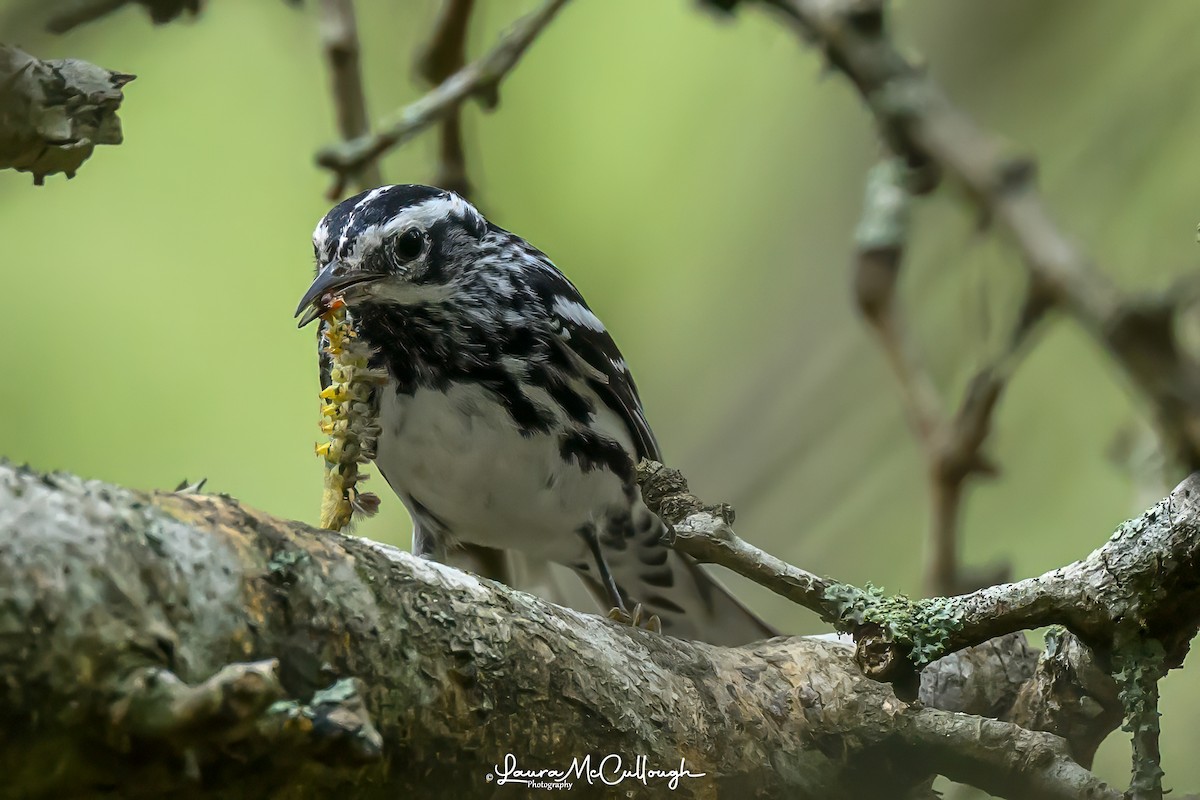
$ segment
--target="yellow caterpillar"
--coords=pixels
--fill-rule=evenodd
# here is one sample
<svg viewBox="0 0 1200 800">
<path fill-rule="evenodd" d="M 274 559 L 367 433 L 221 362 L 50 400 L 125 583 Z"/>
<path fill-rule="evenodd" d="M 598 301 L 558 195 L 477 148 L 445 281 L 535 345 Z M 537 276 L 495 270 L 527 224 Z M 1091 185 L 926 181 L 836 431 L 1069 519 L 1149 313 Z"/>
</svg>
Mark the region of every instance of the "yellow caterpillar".
<svg viewBox="0 0 1200 800">
<path fill-rule="evenodd" d="M 373 390 L 386 381 L 386 372 L 369 367 L 370 349 L 358 336 L 344 303 L 337 297 L 328 304 L 329 309 L 322 317 L 321 349 L 331 358 L 330 383 L 321 390 L 321 430 L 329 439 L 316 445 L 316 454 L 324 459 L 326 467 L 320 521 L 322 527 L 340 531 L 349 525 L 356 514 L 370 516 L 377 512 L 380 500 L 376 494 L 360 491 L 359 484 L 368 477 L 360 473 L 360 465 L 374 458 L 379 429 L 377 422 L 377 405 L 373 400 Z"/>
</svg>

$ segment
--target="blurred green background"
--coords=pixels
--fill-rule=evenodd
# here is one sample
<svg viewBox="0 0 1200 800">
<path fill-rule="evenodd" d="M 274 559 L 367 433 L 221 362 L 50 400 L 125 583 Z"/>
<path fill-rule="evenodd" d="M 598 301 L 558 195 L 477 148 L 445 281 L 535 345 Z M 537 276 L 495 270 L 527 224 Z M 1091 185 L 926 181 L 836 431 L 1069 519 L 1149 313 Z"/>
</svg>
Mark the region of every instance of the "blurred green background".
<svg viewBox="0 0 1200 800">
<path fill-rule="evenodd" d="M 923 461 L 904 423 L 893 378 L 850 303 L 848 257 L 865 171 L 879 152 L 870 120 L 844 80 L 823 78 L 822 60 L 773 19 L 751 7 L 727 21 L 682 0 L 582 0 L 567 7 L 504 86 L 498 113 L 466 112 L 470 168 L 484 213 L 547 251 L 581 288 L 625 349 L 664 450 L 704 497 L 735 504 L 742 536 L 813 571 L 919 593 L 927 510 Z M 296 330 L 291 313 L 311 274 L 311 229 L 327 208 L 328 177 L 313 166 L 312 152 L 333 137 L 333 116 L 311 3 L 297 11 L 276 0 L 214 0 L 198 21 L 156 28 L 131 9 L 58 39 L 40 33 L 38 3 L 0 0 L 0 37 L 44 57 L 78 57 L 140 76 L 126 89 L 124 146 L 100 149 L 71 182 L 57 176 L 35 189 L 26 174 L 0 173 L 0 250 L 7 318 L 0 453 L 43 469 L 63 469 L 139 488 L 171 488 L 185 475 L 275 514 L 315 521 L 321 488 L 313 334 Z M 1192 101 L 1200 72 L 1200 6 L 1193 2 L 908 0 L 893 15 L 901 40 L 981 123 L 1039 157 L 1044 188 L 1059 219 L 1123 286 L 1153 290 L 1197 266 L 1200 106 Z M 1054 325 L 1022 367 L 997 416 L 992 450 L 1004 474 L 968 495 L 963 550 L 970 564 L 1008 558 L 1022 577 L 1080 558 L 1160 491 L 1114 444 L 1140 429 L 1141 410 L 1102 351 L 1066 321 Z M 1012 252 L 976 230 L 976 220 L 950 189 L 923 203 L 902 289 L 914 330 L 948 399 L 995 344 L 1020 297 L 1023 270 Z M 434 0 L 362 0 L 359 10 L 369 102 L 374 119 L 419 96 L 409 65 L 434 16 Z M 1164 765 L 1170 787 L 1200 789 L 1200 694 L 1194 665 L 1165 681 Z M 384 162 L 388 181 L 421 183 L 433 175 L 433 137 L 427 134 Z M 471 34 L 474 53 L 534 2 L 482 3 Z M 811 615 L 738 582 L 755 607 L 790 631 L 821 630 Z M 387 494 L 382 515 L 359 530 L 375 538 L 407 545 L 409 527 L 399 503 Z M 1119 733 L 1105 745 L 1098 770 L 1114 783 L 1126 783 L 1126 744 Z"/>
</svg>

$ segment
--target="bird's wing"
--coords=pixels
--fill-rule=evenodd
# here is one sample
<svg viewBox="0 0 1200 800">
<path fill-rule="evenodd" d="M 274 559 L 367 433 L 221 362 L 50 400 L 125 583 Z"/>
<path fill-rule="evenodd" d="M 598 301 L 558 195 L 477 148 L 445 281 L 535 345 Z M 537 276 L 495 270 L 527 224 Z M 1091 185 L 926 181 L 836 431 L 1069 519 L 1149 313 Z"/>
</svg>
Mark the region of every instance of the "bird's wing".
<svg viewBox="0 0 1200 800">
<path fill-rule="evenodd" d="M 625 361 L 615 342 L 602 323 L 590 309 L 575 286 L 547 261 L 529 271 L 529 284 L 553 319 L 558 335 L 557 343 L 588 377 L 588 385 L 625 422 L 637 450 L 637 457 L 660 461 L 661 455 L 657 442 L 646 420 L 636 385 Z"/>
</svg>

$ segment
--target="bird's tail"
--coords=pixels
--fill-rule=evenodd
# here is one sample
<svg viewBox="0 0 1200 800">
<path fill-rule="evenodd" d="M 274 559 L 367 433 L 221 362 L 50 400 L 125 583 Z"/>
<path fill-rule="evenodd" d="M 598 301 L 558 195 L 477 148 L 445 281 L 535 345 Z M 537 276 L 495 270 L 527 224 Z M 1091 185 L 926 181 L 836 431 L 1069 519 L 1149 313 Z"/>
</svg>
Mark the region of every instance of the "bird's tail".
<svg viewBox="0 0 1200 800">
<path fill-rule="evenodd" d="M 660 616 L 664 634 L 683 639 L 702 641 L 721 646 L 737 646 L 779 635 L 778 631 L 755 615 L 691 557 L 673 550 L 656 537 L 652 541 L 634 544 L 624 551 L 607 551 L 606 560 L 628 609 L 640 602 L 646 611 Z M 521 553 L 476 546 L 464 546 L 449 553 L 448 563 L 535 594 L 553 602 L 590 612 L 588 594 L 592 596 L 601 613 L 607 612 L 612 604 L 592 573 L 577 573 L 586 587 L 584 592 L 566 568 Z"/>
<path fill-rule="evenodd" d="M 606 560 L 629 611 L 639 602 L 644 610 L 659 616 L 664 634 L 679 638 L 700 641 L 721 646 L 737 646 L 779 635 L 778 631 L 752 612 L 691 557 L 674 550 L 660 541 L 631 546 L 624 551 L 606 552 Z M 581 575 L 604 610 L 611 606 L 601 586 L 587 575 Z"/>
</svg>

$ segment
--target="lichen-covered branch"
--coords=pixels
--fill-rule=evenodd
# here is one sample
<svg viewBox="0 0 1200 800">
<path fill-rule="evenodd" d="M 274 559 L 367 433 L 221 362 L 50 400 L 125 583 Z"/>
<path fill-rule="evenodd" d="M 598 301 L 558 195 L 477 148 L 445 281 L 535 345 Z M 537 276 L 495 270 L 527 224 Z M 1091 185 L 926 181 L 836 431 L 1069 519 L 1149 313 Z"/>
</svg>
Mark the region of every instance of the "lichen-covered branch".
<svg viewBox="0 0 1200 800">
<path fill-rule="evenodd" d="M 0 700 L 6 717 L 0 759 L 7 786 L 28 795 L 81 796 L 130 790 L 165 795 L 197 786 L 219 787 L 223 797 L 328 796 L 343 791 L 359 797 L 492 797 L 507 758 L 520 769 L 570 769 L 574 760 L 618 754 L 631 769 L 642 755 L 649 769 L 687 769 L 675 792 L 680 797 L 711 797 L 715 791 L 802 798 L 927 797 L 930 779 L 939 772 L 1018 798 L 1120 797 L 1067 757 L 1067 742 L 1002 720 L 984 721 L 963 711 L 1011 715 L 1033 679 L 1028 651 L 997 642 L 996 653 L 958 654 L 936 665 L 921 705 L 910 705 L 857 669 L 852 648 L 835 641 L 783 637 L 742 648 L 722 649 L 668 638 L 576 612 L 366 540 L 283 522 L 216 495 L 149 494 L 1 465 L 0 470 Z M 614 788 L 584 774 L 575 778 L 572 796 L 607 797 Z M 670 778 L 647 775 L 648 784 L 661 787 Z M 642 789 L 640 778 L 629 778 L 624 789 Z"/>
<path fill-rule="evenodd" d="M 1140 517 L 1126 522 L 1103 545 L 1084 559 L 1034 578 L 985 588 L 965 595 L 913 601 L 901 596 L 890 596 L 870 587 L 862 589 L 815 575 L 785 563 L 741 540 L 732 530 L 732 510 L 727 506 L 708 506 L 691 494 L 680 472 L 644 460 L 638 470 L 646 501 L 673 527 L 672 545 L 705 563 L 722 565 L 858 634 L 864 627 L 882 626 L 891 638 L 888 649 L 900 651 L 919 668 L 950 652 L 1017 631 L 1061 624 L 1091 645 L 1109 652 L 1132 631 L 1161 643 L 1167 668 L 1180 666 L 1192 637 L 1200 630 L 1200 583 L 1195 579 L 1200 565 L 1200 472 L 1187 478 L 1166 498 Z"/>
<path fill-rule="evenodd" d="M 70 179 L 98 145 L 122 143 L 122 133 L 117 111 L 123 99 L 122 88 L 136 76 L 105 69 L 77 59 L 40 60 L 14 47 L 0 44 L 0 168 L 32 173 L 35 184 L 41 185 L 47 175 L 63 173 Z"/>
<path fill-rule="evenodd" d="M 1017 631 L 1056 625 L 1066 626 L 1105 661 L 1120 685 L 1127 730 L 1134 736 L 1132 796 L 1149 800 L 1162 796 L 1161 771 L 1159 767 L 1157 682 L 1168 669 L 1180 666 L 1200 625 L 1200 473 L 1193 474 L 1155 507 L 1125 524 L 1102 546 L 1085 559 L 1030 579 L 986 588 L 966 595 L 912 601 L 903 595 L 889 596 L 873 586 L 860 588 L 820 578 L 759 551 L 736 536 L 731 529 L 732 509 L 707 506 L 690 494 L 680 474 L 652 462 L 643 462 L 638 471 L 647 501 L 674 528 L 673 545 L 703 562 L 723 565 L 812 610 L 855 637 L 855 660 L 867 676 L 892 683 L 901 699 L 916 698 L 920 683 L 919 670 L 941 656 Z M 1098 740 L 1076 750 L 1089 756 Z"/>
<path fill-rule="evenodd" d="M 1151 408 L 1164 453 L 1186 471 L 1200 470 L 1200 362 L 1180 344 L 1177 321 L 1188 300 L 1179 296 L 1130 296 L 1122 292 L 1054 222 L 1036 188 L 1034 161 L 1011 154 L 950 101 L 925 70 L 911 63 L 890 40 L 884 0 L 757 0 L 781 13 L 808 44 L 815 44 L 862 95 L 891 151 L 924 177 L 927 192 L 944 173 L 954 180 L 980 212 L 982 220 L 1005 231 L 1023 258 L 1031 286 L 1022 319 L 1038 319 L 1050 309 L 1063 310 L 1107 350 Z M 980 618 L 960 604 L 936 600 L 911 608 L 928 623 L 931 612 L 949 623 L 935 628 L 970 631 L 972 635 L 992 635 L 997 623 L 1025 627 L 1050 621 L 1064 622 L 1116 663 L 1133 663 L 1138 680 L 1126 681 L 1122 696 L 1135 744 L 1131 796 L 1157 799 L 1162 793 L 1157 736 L 1157 682 L 1162 664 L 1146 656 L 1148 641 L 1162 645 L 1166 669 L 1181 662 L 1187 641 L 1160 642 L 1157 632 L 1170 623 L 1160 615 L 1172 603 L 1152 601 L 1146 587 L 1157 584 L 1137 546 L 1127 544 L 1118 554 L 1105 546 L 1082 564 L 1084 571 L 1115 556 L 1130 555 L 1137 564 L 1136 575 L 1114 570 L 1103 594 L 1115 594 L 1120 611 L 1109 614 L 1082 599 L 1085 610 L 1072 614 L 1063 602 L 1081 594 L 1080 583 L 1071 588 L 1056 575 L 999 588 L 999 595 L 977 593 L 972 600 L 992 604 Z M 865 669 L 891 667 L 897 644 L 920 661 L 921 643 L 906 636 L 923 629 L 896 620 L 913 619 L 893 598 L 877 598 L 839 589 L 860 633 L 859 653 Z M 975 385 L 974 413 L 960 415 L 965 445 L 986 436 L 988 418 L 1004 384 L 997 369 Z M 1184 585 L 1187 609 L 1182 609 L 1172 635 L 1191 637 L 1197 629 L 1191 594 Z M 863 631 L 864 619 L 889 615 L 879 632 Z M 730 12 L 744 0 L 708 0 L 715 7 Z M 1176 491 L 1185 501 L 1196 489 L 1194 476 Z M 942 511 L 957 512 L 954 502 L 937 504 Z M 1019 354 L 1020 337 L 1013 336 L 1012 355 Z M 1138 620 L 1137 615 L 1148 610 L 1153 621 Z M 1142 519 L 1161 531 L 1162 521 Z M 971 624 L 987 617 L 981 631 Z M 1072 572 L 1072 581 L 1092 577 Z M 939 544 L 953 545 L 953 538 L 942 537 Z M 1011 357 L 1000 362 L 1011 369 Z M 945 643 L 939 638 L 931 652 Z"/>
<path fill-rule="evenodd" d="M 325 147 L 317 153 L 317 164 L 335 172 L 336 180 L 331 194 L 340 195 L 348 177 L 433 124 L 449 118 L 468 98 L 477 97 L 486 108 L 494 108 L 498 101 L 498 85 L 519 62 L 524 53 L 568 0 L 546 0 L 542 6 L 516 22 L 512 27 L 488 53 L 463 67 L 444 80 L 433 90 L 380 124 L 373 133 Z"/>
</svg>

